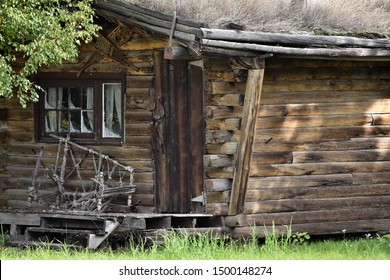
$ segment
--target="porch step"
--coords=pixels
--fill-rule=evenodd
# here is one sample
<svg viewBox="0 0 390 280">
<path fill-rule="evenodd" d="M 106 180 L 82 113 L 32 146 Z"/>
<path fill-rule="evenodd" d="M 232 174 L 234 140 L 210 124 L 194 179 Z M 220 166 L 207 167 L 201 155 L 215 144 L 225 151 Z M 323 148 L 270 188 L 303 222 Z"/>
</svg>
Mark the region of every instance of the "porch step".
<svg viewBox="0 0 390 280">
<path fill-rule="evenodd" d="M 72 229 L 54 228 L 38 227 L 28 227 L 26 230 L 30 235 L 35 233 L 42 234 L 52 234 L 73 235 L 84 235 L 88 234 L 105 235 L 106 233 L 105 231 L 101 230 L 92 230 Z"/>
</svg>

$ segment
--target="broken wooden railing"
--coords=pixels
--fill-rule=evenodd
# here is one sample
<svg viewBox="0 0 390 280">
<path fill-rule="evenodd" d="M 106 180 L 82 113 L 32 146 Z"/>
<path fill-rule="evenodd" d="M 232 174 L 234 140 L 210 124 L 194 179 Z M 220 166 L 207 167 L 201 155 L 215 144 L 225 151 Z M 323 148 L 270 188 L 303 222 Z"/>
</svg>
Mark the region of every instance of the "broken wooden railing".
<svg viewBox="0 0 390 280">
<path fill-rule="evenodd" d="M 104 154 L 91 148 L 88 148 L 71 141 L 69 135 L 65 138 L 52 134 L 50 136 L 59 140 L 57 152 L 53 168 L 49 167 L 44 163 L 43 156 L 43 146 L 37 155 L 37 161 L 33 174 L 32 183 L 29 189 L 28 201 L 37 202 L 46 206 L 57 209 L 87 211 L 94 211 L 103 212 L 107 210 L 114 199 L 121 196 L 126 196 L 127 202 L 127 206 L 132 206 L 132 195 L 135 191 L 134 178 L 134 169 L 130 166 L 126 166 Z M 45 190 L 43 192 L 42 183 L 47 178 L 51 179 L 54 189 L 52 192 Z M 77 182 L 77 187 L 69 187 L 67 182 L 72 180 Z M 76 155 L 77 150 L 81 155 Z"/>
</svg>

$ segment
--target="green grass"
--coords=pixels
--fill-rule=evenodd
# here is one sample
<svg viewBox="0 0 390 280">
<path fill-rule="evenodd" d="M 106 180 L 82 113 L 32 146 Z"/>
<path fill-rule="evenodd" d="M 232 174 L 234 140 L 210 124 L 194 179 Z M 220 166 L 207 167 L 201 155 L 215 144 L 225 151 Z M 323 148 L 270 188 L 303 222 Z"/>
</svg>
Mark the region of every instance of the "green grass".
<svg viewBox="0 0 390 280">
<path fill-rule="evenodd" d="M 205 234 L 194 237 L 186 234 L 172 234 L 164 237 L 165 245 L 159 245 L 155 243 L 148 245 L 143 241 L 137 243 L 133 242 L 117 250 L 103 249 L 93 252 L 87 250 L 75 251 L 66 246 L 59 250 L 51 250 L 47 248 L 28 248 L 20 249 L 1 246 L 0 251 L 0 259 L 5 260 L 256 260 L 260 259 L 268 260 L 390 260 L 390 235 L 379 237 L 346 238 L 341 240 L 327 240 L 295 242 L 297 236 L 290 235 L 282 238 L 271 235 L 261 242 L 254 238 L 243 242 L 233 241 L 223 238 L 210 238 Z"/>
</svg>

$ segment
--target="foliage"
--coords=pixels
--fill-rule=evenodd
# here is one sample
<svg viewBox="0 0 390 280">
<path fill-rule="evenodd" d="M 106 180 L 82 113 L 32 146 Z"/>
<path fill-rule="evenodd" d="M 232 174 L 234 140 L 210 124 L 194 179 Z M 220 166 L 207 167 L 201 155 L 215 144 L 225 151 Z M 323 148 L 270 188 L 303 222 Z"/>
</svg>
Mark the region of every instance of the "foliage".
<svg viewBox="0 0 390 280">
<path fill-rule="evenodd" d="M 384 236 L 375 236 L 371 238 L 364 237 L 352 239 L 327 239 L 307 242 L 304 246 L 293 246 L 293 239 L 286 236 L 282 239 L 272 234 L 263 242 L 254 237 L 246 241 L 232 240 L 224 236 L 210 237 L 210 233 L 191 235 L 183 232 L 178 234 L 168 234 L 163 237 L 164 245 L 155 242 L 149 243 L 144 240 L 131 240 L 128 245 L 116 250 L 105 248 L 92 252 L 87 250 L 77 251 L 71 250 L 69 245 L 59 250 L 50 250 L 46 248 L 27 248 L 23 249 L 4 247 L 0 248 L 0 259 L 5 260 L 17 259 L 22 260 L 200 260 L 320 260 L 382 260 L 390 258 L 390 235 Z"/>
<path fill-rule="evenodd" d="M 59 64 L 65 61 L 71 61 L 78 57 L 78 46 L 83 41 L 90 41 L 96 33 L 99 27 L 93 23 L 94 12 L 91 6 L 93 0 L 47 0 L 43 1 L 31 0 L 1 0 L 0 5 L 0 95 L 8 99 L 14 97 L 15 92 L 23 108 L 28 101 L 36 101 L 38 96 L 36 91 L 40 88 L 28 79 L 38 71 L 39 67 Z"/>
</svg>

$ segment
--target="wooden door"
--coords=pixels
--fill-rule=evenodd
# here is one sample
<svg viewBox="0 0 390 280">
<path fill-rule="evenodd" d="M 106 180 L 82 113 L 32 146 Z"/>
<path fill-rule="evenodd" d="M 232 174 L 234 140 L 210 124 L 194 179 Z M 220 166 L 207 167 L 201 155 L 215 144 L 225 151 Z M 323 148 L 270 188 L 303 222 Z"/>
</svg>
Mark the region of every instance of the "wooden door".
<svg viewBox="0 0 390 280">
<path fill-rule="evenodd" d="M 191 213 L 203 211 L 203 204 L 198 202 L 190 202 L 193 198 L 201 196 L 203 191 L 203 166 L 204 132 L 203 103 L 203 73 L 202 68 L 189 64 L 187 60 L 163 60 L 160 54 L 156 56 L 156 104 L 154 114 L 154 129 L 156 169 L 156 204 L 157 212 L 166 213 Z"/>
</svg>

